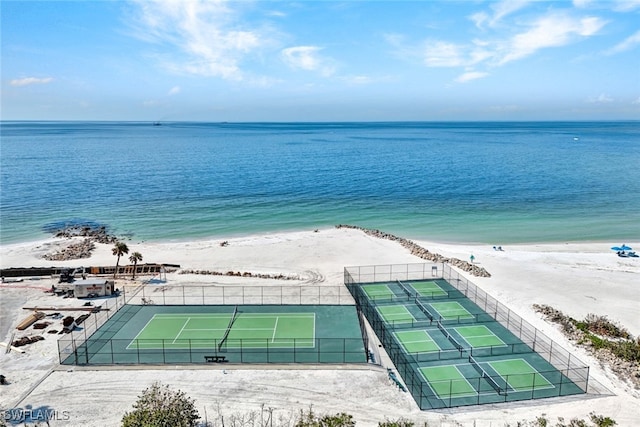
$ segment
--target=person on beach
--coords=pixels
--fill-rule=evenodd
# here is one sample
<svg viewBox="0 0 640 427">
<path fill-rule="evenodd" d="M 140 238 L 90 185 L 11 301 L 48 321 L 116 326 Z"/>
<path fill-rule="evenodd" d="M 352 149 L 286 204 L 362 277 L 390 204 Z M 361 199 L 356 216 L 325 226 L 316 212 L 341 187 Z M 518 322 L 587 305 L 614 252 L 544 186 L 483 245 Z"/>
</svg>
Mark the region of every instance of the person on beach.
<svg viewBox="0 0 640 427">
<path fill-rule="evenodd" d="M 473 265 L 475 258 L 473 254 L 472 254 L 471 253 L 470 260 Z"/>
</svg>

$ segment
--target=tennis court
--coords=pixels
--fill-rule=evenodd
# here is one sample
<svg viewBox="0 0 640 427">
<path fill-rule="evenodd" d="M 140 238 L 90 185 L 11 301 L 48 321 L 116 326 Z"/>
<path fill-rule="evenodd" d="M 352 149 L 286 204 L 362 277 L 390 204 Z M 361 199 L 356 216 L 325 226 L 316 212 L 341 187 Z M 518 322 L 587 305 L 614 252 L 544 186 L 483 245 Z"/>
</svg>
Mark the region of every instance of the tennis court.
<svg viewBox="0 0 640 427">
<path fill-rule="evenodd" d="M 141 305 L 126 304 L 82 343 L 59 349 L 62 364 L 173 364 L 204 363 L 211 361 L 238 363 L 366 363 L 367 356 L 356 308 L 352 305 Z"/>
<path fill-rule="evenodd" d="M 414 289 L 416 294 L 420 297 L 430 298 L 446 296 L 447 292 L 440 287 L 435 281 L 426 281 L 424 282 L 420 281 L 418 282 L 412 282 L 410 286 Z"/>
<path fill-rule="evenodd" d="M 435 341 L 427 330 L 409 330 L 403 331 L 394 332 L 395 337 L 407 353 L 427 353 L 441 350 L 441 348 Z"/>
<path fill-rule="evenodd" d="M 411 323 L 416 321 L 416 319 L 412 313 L 408 310 L 407 306 L 403 305 L 388 305 L 384 306 L 378 306 L 377 309 L 380 314 L 384 320 L 388 323 L 392 324 Z"/>
<path fill-rule="evenodd" d="M 362 288 L 367 295 L 371 300 L 389 299 L 394 298 L 395 294 L 390 288 L 390 287 L 385 284 L 375 284 L 373 285 L 364 285 Z"/>
<path fill-rule="evenodd" d="M 195 346 L 199 348 L 235 348 L 241 346 L 245 348 L 260 348 L 271 347 L 290 348 L 294 346 L 298 348 L 313 348 L 315 339 L 315 313 L 245 313 L 238 311 L 236 315 L 223 313 L 203 314 L 155 314 L 127 347 L 127 349 L 160 349 L 164 348 L 177 349 L 187 349 Z"/>
<path fill-rule="evenodd" d="M 555 386 L 542 374 L 523 358 L 489 362 L 488 364 L 503 379 L 508 390 L 513 391 L 527 391 L 537 389 L 555 388 Z"/>
<path fill-rule="evenodd" d="M 556 367 L 545 357 L 535 352 L 535 340 L 539 333 L 528 334 L 526 342 L 504 324 L 509 324 L 509 314 L 502 323 L 495 318 L 496 312 L 486 310 L 490 300 L 475 288 L 459 289 L 442 278 L 413 280 L 399 280 L 374 283 L 353 284 L 350 290 L 361 306 L 364 314 L 383 344 L 408 388 L 422 409 L 495 403 L 584 393 L 584 389 L 568 377 L 574 373 Z M 520 319 L 517 327 L 523 328 Z M 584 373 L 584 367 L 577 367 Z M 473 300 L 466 295 L 471 293 Z"/>
<path fill-rule="evenodd" d="M 466 319 L 472 319 L 475 317 L 470 312 L 457 301 L 448 301 L 446 302 L 431 302 L 430 305 L 435 311 L 441 319 L 445 320 Z"/>
<path fill-rule="evenodd" d="M 477 395 L 477 391 L 462 373 L 457 365 L 444 365 L 446 366 L 423 367 L 419 369 L 420 372 L 433 391 L 439 398 L 444 399 L 454 396 L 457 398 L 473 396 Z"/>
<path fill-rule="evenodd" d="M 501 346 L 506 346 L 505 342 L 493 332 L 485 325 L 473 325 L 471 326 L 464 326 L 454 327 L 453 330 L 472 348 L 479 348 Z"/>
</svg>

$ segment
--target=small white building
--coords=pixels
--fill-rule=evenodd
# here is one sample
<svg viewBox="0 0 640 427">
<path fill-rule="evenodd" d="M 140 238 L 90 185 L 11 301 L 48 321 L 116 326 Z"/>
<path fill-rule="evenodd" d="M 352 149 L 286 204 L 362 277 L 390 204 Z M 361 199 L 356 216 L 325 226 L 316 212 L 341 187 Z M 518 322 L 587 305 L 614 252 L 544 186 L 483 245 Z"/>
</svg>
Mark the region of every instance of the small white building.
<svg viewBox="0 0 640 427">
<path fill-rule="evenodd" d="M 114 282 L 105 279 L 97 278 L 90 278 L 92 279 L 76 280 L 72 284 L 75 297 L 80 298 L 104 296 L 111 296 L 114 292 Z"/>
</svg>

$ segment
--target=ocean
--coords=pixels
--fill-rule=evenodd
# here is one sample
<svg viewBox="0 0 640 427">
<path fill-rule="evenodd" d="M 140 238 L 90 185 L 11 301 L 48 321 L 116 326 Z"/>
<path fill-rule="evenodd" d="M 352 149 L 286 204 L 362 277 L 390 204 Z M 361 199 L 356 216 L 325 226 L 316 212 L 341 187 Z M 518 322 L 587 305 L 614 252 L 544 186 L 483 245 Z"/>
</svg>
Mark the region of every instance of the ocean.
<svg viewBox="0 0 640 427">
<path fill-rule="evenodd" d="M 283 231 L 309 230 L 347 224 L 383 230 L 409 239 L 492 244 L 547 242 L 604 241 L 617 244 L 640 240 L 640 122 L 569 122 L 279 123 L 214 123 L 164 122 L 159 124 L 126 122 L 3 122 L 0 126 L 0 244 L 35 240 L 50 236 L 49 230 L 67 222 L 105 225 L 112 233 L 139 241 L 159 241 L 227 237 Z"/>
</svg>

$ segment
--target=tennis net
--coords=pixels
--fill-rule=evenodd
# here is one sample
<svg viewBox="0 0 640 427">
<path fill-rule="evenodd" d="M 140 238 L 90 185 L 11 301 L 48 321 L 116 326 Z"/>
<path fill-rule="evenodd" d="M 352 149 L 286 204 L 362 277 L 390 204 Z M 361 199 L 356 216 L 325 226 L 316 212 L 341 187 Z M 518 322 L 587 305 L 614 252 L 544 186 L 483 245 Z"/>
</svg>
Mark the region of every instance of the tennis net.
<svg viewBox="0 0 640 427">
<path fill-rule="evenodd" d="M 231 329 L 234 322 L 237 317 L 238 311 L 238 306 L 235 306 L 233 313 L 229 322 L 226 330 L 219 342 L 218 345 L 218 351 L 220 351 L 229 334 Z"/>
<path fill-rule="evenodd" d="M 477 362 L 473 357 L 474 356 L 469 356 L 468 360 L 471 365 L 481 374 L 481 377 L 485 378 L 490 385 L 496 390 L 498 394 L 502 394 L 502 390 L 501 388 L 497 383 Z"/>
<path fill-rule="evenodd" d="M 400 286 L 402 290 L 406 293 L 408 297 L 414 297 L 414 296 L 410 290 L 406 287 L 406 285 L 399 280 L 397 280 L 398 285 Z"/>
<path fill-rule="evenodd" d="M 463 346 L 456 340 L 442 324 L 438 319 L 437 324 L 437 326 L 443 333 L 446 337 L 459 351 L 463 351 Z"/>
<path fill-rule="evenodd" d="M 434 320 L 434 317 L 433 316 L 425 306 L 416 298 L 415 301 L 416 304 L 423 313 L 432 321 Z"/>
</svg>

